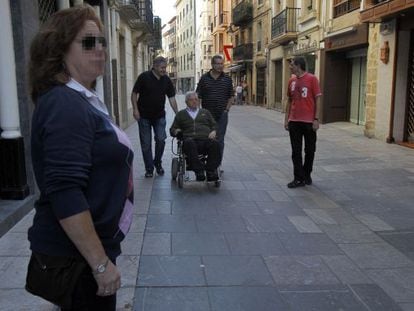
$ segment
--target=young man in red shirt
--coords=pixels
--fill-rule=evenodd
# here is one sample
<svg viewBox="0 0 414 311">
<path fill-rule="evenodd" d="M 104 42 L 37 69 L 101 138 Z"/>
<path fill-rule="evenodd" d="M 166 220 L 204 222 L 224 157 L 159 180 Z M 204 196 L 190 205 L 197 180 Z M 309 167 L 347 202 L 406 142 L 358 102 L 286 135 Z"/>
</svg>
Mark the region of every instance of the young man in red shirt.
<svg viewBox="0 0 414 311">
<path fill-rule="evenodd" d="M 312 180 L 311 175 L 316 147 L 317 131 L 319 127 L 320 103 L 320 98 L 321 94 L 318 79 L 313 75 L 306 71 L 306 60 L 302 57 L 295 57 L 290 62 L 290 70 L 293 75 L 289 81 L 288 86 L 288 100 L 286 108 L 285 121 L 285 128 L 289 133 L 292 149 L 292 158 L 294 169 L 294 180 L 286 185 L 290 188 L 294 188 L 312 184 Z M 302 142 L 304 138 L 305 144 L 305 158 L 303 163 L 302 156 Z"/>
</svg>

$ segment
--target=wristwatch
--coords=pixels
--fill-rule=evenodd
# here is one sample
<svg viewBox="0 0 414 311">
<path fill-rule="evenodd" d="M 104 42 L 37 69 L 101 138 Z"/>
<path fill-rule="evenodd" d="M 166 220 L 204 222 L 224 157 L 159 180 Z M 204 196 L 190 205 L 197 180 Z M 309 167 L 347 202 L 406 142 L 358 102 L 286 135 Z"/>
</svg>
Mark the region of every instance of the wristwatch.
<svg viewBox="0 0 414 311">
<path fill-rule="evenodd" d="M 106 268 L 109 262 L 109 258 L 107 258 L 105 263 L 97 265 L 97 266 L 94 271 L 94 274 L 101 274 L 105 272 L 106 270 Z"/>
</svg>

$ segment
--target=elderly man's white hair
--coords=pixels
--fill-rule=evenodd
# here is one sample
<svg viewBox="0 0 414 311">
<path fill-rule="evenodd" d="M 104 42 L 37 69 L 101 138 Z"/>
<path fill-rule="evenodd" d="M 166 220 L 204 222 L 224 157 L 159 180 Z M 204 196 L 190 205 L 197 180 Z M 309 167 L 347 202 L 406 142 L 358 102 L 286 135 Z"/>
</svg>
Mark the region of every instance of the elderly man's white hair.
<svg viewBox="0 0 414 311">
<path fill-rule="evenodd" d="M 198 96 L 196 92 L 194 91 L 188 91 L 187 93 L 186 91 L 185 97 L 185 101 L 186 103 L 191 96 L 196 96 L 194 97 L 198 98 Z"/>
</svg>

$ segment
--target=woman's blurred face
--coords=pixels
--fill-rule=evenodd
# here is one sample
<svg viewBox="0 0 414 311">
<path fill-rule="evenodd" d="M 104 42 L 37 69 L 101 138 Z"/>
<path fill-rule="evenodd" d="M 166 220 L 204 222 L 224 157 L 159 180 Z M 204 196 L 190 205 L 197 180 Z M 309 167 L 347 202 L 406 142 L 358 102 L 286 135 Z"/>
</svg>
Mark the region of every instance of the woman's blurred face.
<svg viewBox="0 0 414 311">
<path fill-rule="evenodd" d="M 96 78 L 104 73 L 106 41 L 98 27 L 94 21 L 88 20 L 75 38 L 75 39 L 70 46 L 69 50 L 65 56 L 64 59 L 66 66 L 72 78 L 84 85 L 85 87 L 90 88 L 92 83 Z"/>
</svg>

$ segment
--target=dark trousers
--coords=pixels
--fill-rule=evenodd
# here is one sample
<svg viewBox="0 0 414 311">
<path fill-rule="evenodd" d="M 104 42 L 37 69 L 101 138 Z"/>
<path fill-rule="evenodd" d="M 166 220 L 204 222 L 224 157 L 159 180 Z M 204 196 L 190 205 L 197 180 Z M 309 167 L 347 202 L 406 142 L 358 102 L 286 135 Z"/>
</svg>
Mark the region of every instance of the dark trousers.
<svg viewBox="0 0 414 311">
<path fill-rule="evenodd" d="M 312 127 L 312 123 L 299 122 L 295 122 L 289 121 L 289 132 L 292 150 L 292 158 L 294 169 L 294 179 L 297 180 L 302 181 L 311 175 L 316 147 L 316 142 L 317 138 L 316 131 L 314 131 Z M 302 142 L 304 138 L 305 144 L 305 158 L 304 163 L 302 157 Z"/>
<path fill-rule="evenodd" d="M 112 311 L 116 311 L 116 295 L 106 296 L 97 296 L 96 294 L 98 287 L 94 277 L 90 268 L 88 266 L 84 271 L 79 280 L 75 288 L 73 295 L 73 304 L 71 309 L 60 309 L 63 311 L 91 311 L 95 310 Z"/>
<path fill-rule="evenodd" d="M 228 112 L 224 111 L 223 112 L 218 120 L 216 120 L 216 121 L 218 125 L 217 135 L 217 139 L 219 143 L 220 147 L 220 154 L 219 165 L 221 165 L 222 160 L 224 152 L 224 138 L 225 136 L 228 123 Z"/>
<path fill-rule="evenodd" d="M 220 146 L 218 141 L 210 139 L 196 139 L 188 138 L 184 140 L 183 147 L 183 151 L 186 155 L 188 164 L 192 170 L 196 172 L 200 172 L 204 170 L 211 171 L 215 171 L 219 165 L 220 157 Z M 205 167 L 198 157 L 198 154 L 207 155 L 207 161 Z"/>
</svg>

